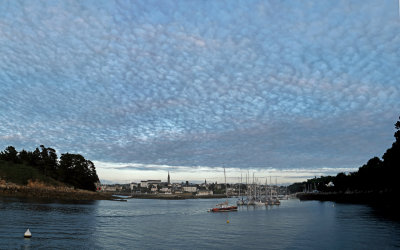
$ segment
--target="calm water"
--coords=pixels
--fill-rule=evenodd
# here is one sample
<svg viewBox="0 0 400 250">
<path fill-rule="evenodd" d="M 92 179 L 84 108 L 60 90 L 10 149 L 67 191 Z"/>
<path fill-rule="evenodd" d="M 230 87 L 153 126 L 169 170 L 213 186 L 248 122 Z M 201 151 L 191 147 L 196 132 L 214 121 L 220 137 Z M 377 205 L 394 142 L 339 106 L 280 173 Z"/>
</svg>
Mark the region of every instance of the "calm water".
<svg viewBox="0 0 400 250">
<path fill-rule="evenodd" d="M 275 249 L 389 249 L 400 248 L 400 222 L 388 218 L 366 205 L 352 205 L 313 201 L 301 202 L 297 200 L 282 201 L 281 207 L 240 208 L 238 212 L 226 213 L 209 213 L 205 211 L 221 200 L 145 200 L 133 199 L 126 202 L 102 201 L 74 204 L 64 204 L 0 197 L 0 249 L 135 249 L 139 248 L 152 249 Z M 29 226 L 33 236 L 31 239 L 24 239 L 23 234 Z"/>
</svg>

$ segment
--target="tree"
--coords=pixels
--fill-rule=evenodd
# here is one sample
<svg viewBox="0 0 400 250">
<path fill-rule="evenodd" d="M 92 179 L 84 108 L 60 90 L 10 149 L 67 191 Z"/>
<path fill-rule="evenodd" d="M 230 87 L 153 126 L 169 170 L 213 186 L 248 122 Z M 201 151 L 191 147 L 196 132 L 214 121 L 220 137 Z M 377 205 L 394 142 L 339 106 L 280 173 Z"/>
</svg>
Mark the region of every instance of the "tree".
<svg viewBox="0 0 400 250">
<path fill-rule="evenodd" d="M 336 189 L 340 191 L 345 191 L 348 187 L 348 177 L 345 173 L 341 172 L 340 174 L 339 172 L 333 182 Z"/>
<path fill-rule="evenodd" d="M 393 136 L 397 139 L 396 140 L 392 145 L 392 147 L 387 150 L 382 157 L 384 161 L 383 164 L 385 175 L 388 177 L 386 181 L 388 189 L 395 190 L 393 189 L 399 190 L 400 188 L 398 184 L 397 186 L 397 178 L 399 177 L 400 171 L 400 118 L 399 116 L 399 121 L 396 122 L 395 127 L 397 130 Z"/>
<path fill-rule="evenodd" d="M 55 150 L 52 148 L 46 148 L 45 146 L 41 145 L 40 146 L 41 150 L 39 154 L 40 161 L 40 168 L 45 175 L 53 177 L 56 177 L 56 173 L 58 166 L 58 157 Z"/>
<path fill-rule="evenodd" d="M 332 181 L 335 185 L 333 189 L 336 191 L 340 191 L 353 190 L 381 192 L 382 191 L 396 192 L 400 191 L 400 185 L 398 185 L 398 178 L 400 175 L 400 116 L 399 119 L 395 124 L 395 128 L 398 130 L 394 133 L 395 140 L 396 139 L 391 148 L 387 149 L 381 159 L 377 157 L 373 157 L 356 172 L 351 173 L 347 175 L 344 173 L 340 173 L 335 177 L 327 176 L 329 177 L 322 177 L 318 179 L 318 183 L 322 180 L 323 185 L 319 184 L 317 189 L 321 191 L 328 190 L 326 187 L 327 182 Z M 314 180 L 307 180 L 307 182 L 299 183 L 295 183 L 289 186 L 289 190 L 299 192 L 302 186 L 311 184 Z"/>
<path fill-rule="evenodd" d="M 96 173 L 94 164 L 90 161 L 85 159 L 82 155 L 76 154 L 71 154 L 67 153 L 61 155 L 60 159 L 59 170 L 59 180 L 72 185 L 77 188 L 95 191 L 96 189 L 95 182 L 99 181 L 98 177 Z"/>
<path fill-rule="evenodd" d="M 400 143 L 400 115 L 399 117 L 399 121 L 396 122 L 395 127 L 397 130 L 394 135 L 396 139 L 396 142 L 399 143 Z"/>
<path fill-rule="evenodd" d="M 11 161 L 17 163 L 19 163 L 18 153 L 14 147 L 12 146 L 8 146 L 4 151 L 0 153 L 0 159 L 7 161 Z"/>
<path fill-rule="evenodd" d="M 67 184 L 72 185 L 77 188 L 95 191 L 96 187 L 95 183 L 99 181 L 96 171 L 95 166 L 93 162 L 85 159 L 82 155 L 65 153 L 61 155 L 60 162 L 56 152 L 53 148 L 47 148 L 43 145 L 40 145 L 40 149 L 36 148 L 33 152 L 23 150 L 19 152 L 12 146 L 7 147 L 4 151 L 0 152 L 0 160 L 8 161 L 12 161 L 16 163 L 21 163 L 36 168 L 43 174 L 48 177 L 51 177 Z"/>
<path fill-rule="evenodd" d="M 40 152 L 38 148 L 36 148 L 32 153 L 31 158 L 31 160 L 30 164 L 33 165 L 37 167 L 41 165 L 41 161 Z"/>
<path fill-rule="evenodd" d="M 29 152 L 23 149 L 23 150 L 18 153 L 18 158 L 19 158 L 21 162 L 29 162 L 30 158 L 30 153 L 32 152 Z"/>
</svg>

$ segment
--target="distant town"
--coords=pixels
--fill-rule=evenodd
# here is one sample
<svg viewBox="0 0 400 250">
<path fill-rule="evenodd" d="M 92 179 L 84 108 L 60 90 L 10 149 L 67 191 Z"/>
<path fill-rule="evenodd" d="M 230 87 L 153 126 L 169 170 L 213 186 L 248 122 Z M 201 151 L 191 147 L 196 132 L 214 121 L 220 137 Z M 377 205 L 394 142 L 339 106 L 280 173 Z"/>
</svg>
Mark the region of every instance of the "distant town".
<svg viewBox="0 0 400 250">
<path fill-rule="evenodd" d="M 205 179 L 203 183 L 198 184 L 190 183 L 189 181 L 177 183 L 172 183 L 169 172 L 168 174 L 167 181 L 163 182 L 160 180 L 143 180 L 139 182 L 134 182 L 126 184 L 101 184 L 98 191 L 103 192 L 110 192 L 124 194 L 140 195 L 149 194 L 173 195 L 188 194 L 198 196 L 219 196 L 227 194 L 229 196 L 236 196 L 245 195 L 246 190 L 248 189 L 248 185 L 242 183 L 224 184 L 226 183 L 208 182 Z M 287 187 L 274 185 L 257 185 L 261 193 L 273 188 L 275 194 L 287 194 Z"/>
</svg>

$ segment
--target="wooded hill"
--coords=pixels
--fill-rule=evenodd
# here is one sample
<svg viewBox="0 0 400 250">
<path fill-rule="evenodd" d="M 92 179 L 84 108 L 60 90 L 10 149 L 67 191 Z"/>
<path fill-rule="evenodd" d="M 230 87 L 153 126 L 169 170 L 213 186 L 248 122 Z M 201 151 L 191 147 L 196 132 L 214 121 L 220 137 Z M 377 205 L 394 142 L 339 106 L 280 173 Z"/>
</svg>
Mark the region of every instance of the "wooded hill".
<svg viewBox="0 0 400 250">
<path fill-rule="evenodd" d="M 293 193 L 298 192 L 302 192 L 305 190 L 315 190 L 323 192 L 343 192 L 347 191 L 362 192 L 397 192 L 400 190 L 400 186 L 398 183 L 400 175 L 400 116 L 398 121 L 396 122 L 395 127 L 397 130 L 394 135 L 395 141 L 389 149 L 387 149 L 382 158 L 375 157 L 371 158 L 368 162 L 359 168 L 357 172 L 352 172 L 348 174 L 340 173 L 335 176 L 326 176 L 307 180 L 307 182 L 297 183 L 292 184 L 287 188 Z M 332 182 L 335 186 L 327 186 L 328 182 Z"/>
<path fill-rule="evenodd" d="M 0 152 L 0 179 L 10 182 L 22 185 L 26 185 L 29 180 L 34 181 L 39 181 L 51 185 L 56 186 L 65 184 L 80 189 L 95 191 L 96 189 L 95 183 L 99 181 L 93 162 L 85 159 L 82 155 L 66 153 L 65 152 L 59 159 L 55 150 L 41 145 L 40 148 L 36 148 L 33 152 L 24 150 L 19 152 L 12 146 L 8 146 L 4 151 Z"/>
</svg>

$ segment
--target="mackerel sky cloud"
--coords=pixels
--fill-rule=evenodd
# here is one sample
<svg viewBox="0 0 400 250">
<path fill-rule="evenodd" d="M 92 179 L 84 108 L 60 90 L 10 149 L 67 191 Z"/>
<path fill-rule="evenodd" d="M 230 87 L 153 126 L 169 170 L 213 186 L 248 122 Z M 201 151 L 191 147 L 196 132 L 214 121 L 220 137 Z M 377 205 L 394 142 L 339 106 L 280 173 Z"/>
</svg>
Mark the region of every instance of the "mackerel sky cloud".
<svg viewBox="0 0 400 250">
<path fill-rule="evenodd" d="M 19 149 L 33 149 L 41 144 L 65 152 L 79 153 L 97 162 L 100 178 L 117 180 L 118 173 L 141 170 L 180 170 L 226 167 L 234 169 L 271 169 L 285 171 L 323 169 L 355 169 L 374 156 L 381 156 L 393 141 L 394 124 L 400 114 L 400 20 L 397 0 L 370 1 L 366 0 L 354 1 L 144 1 L 97 1 L 1 1 L 0 6 L 0 148 L 12 145 Z"/>
</svg>

